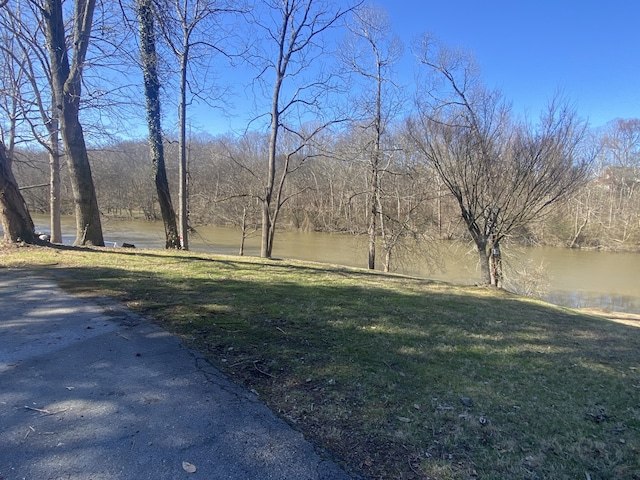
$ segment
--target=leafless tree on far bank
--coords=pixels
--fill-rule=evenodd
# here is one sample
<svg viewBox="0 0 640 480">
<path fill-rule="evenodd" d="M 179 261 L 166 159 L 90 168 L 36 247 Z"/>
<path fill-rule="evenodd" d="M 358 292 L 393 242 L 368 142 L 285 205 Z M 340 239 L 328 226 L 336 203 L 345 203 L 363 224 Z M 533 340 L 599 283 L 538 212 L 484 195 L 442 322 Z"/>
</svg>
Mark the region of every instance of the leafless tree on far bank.
<svg viewBox="0 0 640 480">
<path fill-rule="evenodd" d="M 477 249 L 483 284 L 502 287 L 501 244 L 505 238 L 544 214 L 551 206 L 564 200 L 583 186 L 587 180 L 594 154 L 581 148 L 586 132 L 586 124 L 579 120 L 574 110 L 556 99 L 542 115 L 537 126 L 513 122 L 509 107 L 499 91 L 488 90 L 481 84 L 477 67 L 465 53 L 435 44 L 430 37 L 424 37 L 416 49 L 418 60 L 427 71 L 427 80 L 418 103 L 419 113 L 409 121 L 409 134 L 426 161 L 435 168 L 458 204 L 461 216 Z"/>
</svg>

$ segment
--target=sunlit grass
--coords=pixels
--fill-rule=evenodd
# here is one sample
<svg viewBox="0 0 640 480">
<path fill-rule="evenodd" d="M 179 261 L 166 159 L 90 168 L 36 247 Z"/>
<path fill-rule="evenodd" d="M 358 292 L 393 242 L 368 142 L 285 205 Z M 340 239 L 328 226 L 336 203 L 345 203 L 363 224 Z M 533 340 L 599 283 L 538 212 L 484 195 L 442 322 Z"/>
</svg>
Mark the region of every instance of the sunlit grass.
<svg viewBox="0 0 640 480">
<path fill-rule="evenodd" d="M 486 288 L 463 287 L 348 268 L 291 261 L 285 262 L 178 252 L 20 248 L 8 248 L 0 251 L 0 265 L 29 269 L 36 274 L 53 276 L 63 287 L 77 294 L 113 297 L 181 336 L 188 346 L 198 349 L 231 377 L 255 391 L 277 413 L 357 471 L 371 478 L 503 479 L 508 478 L 603 478 L 640 479 L 640 329 Z"/>
</svg>

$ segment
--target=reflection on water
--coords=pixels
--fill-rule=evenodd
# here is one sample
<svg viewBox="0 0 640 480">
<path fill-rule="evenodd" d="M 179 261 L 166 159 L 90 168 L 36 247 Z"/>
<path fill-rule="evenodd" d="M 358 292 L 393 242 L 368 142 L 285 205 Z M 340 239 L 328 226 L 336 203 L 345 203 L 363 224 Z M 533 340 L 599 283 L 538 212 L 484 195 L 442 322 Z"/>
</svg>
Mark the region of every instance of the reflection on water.
<svg viewBox="0 0 640 480">
<path fill-rule="evenodd" d="M 544 299 L 555 304 L 572 307 L 595 307 L 607 310 L 640 313 L 640 254 L 573 250 L 547 247 L 504 249 L 505 263 L 517 269 L 517 265 L 542 265 L 548 288 Z M 367 246 L 365 237 L 302 232 L 278 232 L 274 247 L 274 257 L 289 258 L 358 267 L 367 267 Z M 437 280 L 461 284 L 473 284 L 479 280 L 474 248 L 458 243 L 443 243 L 429 248 L 427 252 L 403 262 L 396 272 Z M 133 243 L 139 248 L 163 249 L 166 241 L 162 222 L 105 220 L 102 223 L 106 245 Z M 240 232 L 234 228 L 202 226 L 190 238 L 191 251 L 237 255 L 240 243 Z M 65 217 L 62 226 L 64 243 L 70 244 L 74 242 L 75 223 L 73 218 Z M 259 255 L 260 249 L 259 231 L 245 243 L 245 255 Z M 36 230 L 48 232 L 48 216 L 35 215 Z"/>
<path fill-rule="evenodd" d="M 557 291 L 545 295 L 545 300 L 551 303 L 578 308 L 592 308 L 601 309 L 607 311 L 612 311 L 634 313 L 640 313 L 640 298 L 628 295 L 608 294 L 599 292 Z"/>
</svg>

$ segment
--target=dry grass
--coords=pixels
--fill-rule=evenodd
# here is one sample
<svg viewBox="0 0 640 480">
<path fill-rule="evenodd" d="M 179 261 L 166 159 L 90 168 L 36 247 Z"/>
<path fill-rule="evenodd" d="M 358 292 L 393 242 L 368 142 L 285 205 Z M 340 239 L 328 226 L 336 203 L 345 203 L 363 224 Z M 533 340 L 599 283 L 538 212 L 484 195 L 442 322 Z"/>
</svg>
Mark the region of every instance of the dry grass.
<svg viewBox="0 0 640 480">
<path fill-rule="evenodd" d="M 238 382 L 254 390 L 275 411 L 355 471 L 368 478 L 505 479 L 640 479 L 640 328 L 489 289 L 456 286 L 348 268 L 289 261 L 285 262 L 175 252 L 92 249 L 11 248 L 0 251 L 0 266 L 29 269 L 40 275 L 53 275 L 62 286 L 75 294 L 113 297 L 181 336 L 186 344 L 197 349 Z"/>
</svg>

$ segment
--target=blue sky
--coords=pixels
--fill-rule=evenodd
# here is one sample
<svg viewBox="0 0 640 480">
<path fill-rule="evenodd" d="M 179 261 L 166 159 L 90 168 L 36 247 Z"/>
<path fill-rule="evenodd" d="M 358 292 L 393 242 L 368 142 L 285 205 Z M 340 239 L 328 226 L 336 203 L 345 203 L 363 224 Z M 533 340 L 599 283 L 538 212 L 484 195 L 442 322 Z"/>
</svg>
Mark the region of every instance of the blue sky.
<svg viewBox="0 0 640 480">
<path fill-rule="evenodd" d="M 482 0 L 459 0 L 455 1 L 431 0 L 377 0 L 376 4 L 386 9 L 396 32 L 405 42 L 408 49 L 411 39 L 425 32 L 431 32 L 450 46 L 459 46 L 473 52 L 482 70 L 482 77 L 487 86 L 499 88 L 513 104 L 514 114 L 527 114 L 534 119 L 558 90 L 574 103 L 579 115 L 588 120 L 592 126 L 600 126 L 615 118 L 640 118 L 640 2 L 636 0 Z M 402 77 L 412 79 L 408 62 Z"/>
<path fill-rule="evenodd" d="M 399 83 L 406 85 L 406 92 L 413 92 L 416 68 L 410 49 L 412 41 L 424 33 L 432 33 L 450 47 L 460 47 L 473 53 L 481 69 L 482 79 L 488 87 L 500 89 L 513 106 L 513 113 L 535 122 L 554 95 L 559 92 L 574 105 L 579 115 L 593 127 L 599 127 L 616 118 L 640 118 L 640 0 L 456 0 L 372 0 L 373 4 L 387 10 L 394 32 L 405 42 L 405 55 L 398 67 Z M 225 111 L 195 104 L 189 109 L 189 122 L 194 131 L 206 131 L 215 135 L 232 131 L 239 134 L 247 127 L 248 120 L 258 113 L 268 112 L 269 90 L 257 103 L 267 102 L 267 108 L 253 109 L 252 91 L 248 86 L 255 72 L 234 67 L 221 70 L 221 82 L 230 84 L 232 88 Z M 176 116 L 173 108 L 168 105 L 163 110 L 168 117 Z M 345 6 L 349 0 L 334 0 Z"/>
</svg>

